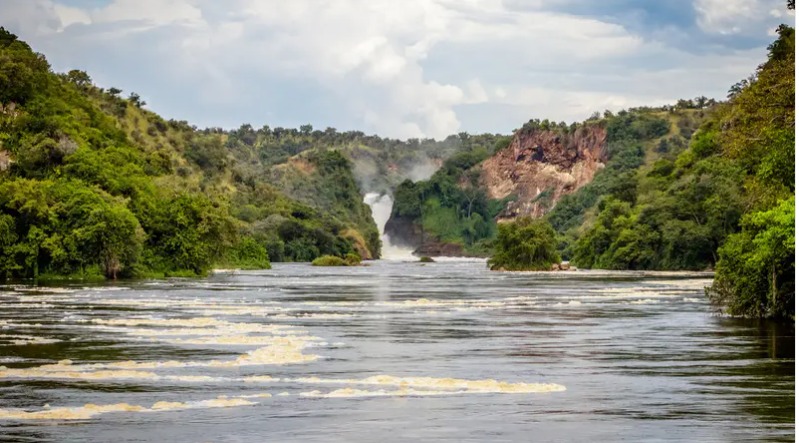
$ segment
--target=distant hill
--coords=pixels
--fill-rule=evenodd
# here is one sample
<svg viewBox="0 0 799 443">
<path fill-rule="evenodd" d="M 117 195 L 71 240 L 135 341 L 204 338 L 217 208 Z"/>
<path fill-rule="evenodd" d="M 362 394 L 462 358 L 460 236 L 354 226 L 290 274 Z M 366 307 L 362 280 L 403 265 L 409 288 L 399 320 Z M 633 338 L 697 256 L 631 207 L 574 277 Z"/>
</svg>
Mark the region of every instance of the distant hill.
<svg viewBox="0 0 799 443">
<path fill-rule="evenodd" d="M 426 178 L 462 145 L 457 135 L 444 140 L 391 140 L 352 131 L 343 133 L 331 128 L 319 132 L 307 124 L 298 129 L 242 126 L 229 132 L 218 128 L 198 129 L 184 121 L 166 120 L 148 110 L 138 93 L 123 97 L 121 89 L 97 87 L 87 73 L 76 69 L 65 74 L 53 73 L 45 58 L 5 29 L 0 29 L 0 278 L 63 277 L 88 278 L 203 274 L 213 266 L 263 268 L 273 261 L 310 261 L 322 255 L 340 255 L 356 251 L 364 258 L 379 258 L 380 238 L 362 195 L 367 191 L 388 192 L 405 177 Z"/>
<path fill-rule="evenodd" d="M 716 104 L 713 100 L 698 98 L 662 108 L 636 108 L 614 114 L 608 111 L 602 116 L 597 114 L 584 122 L 571 124 L 532 120 L 516 130 L 512 136 L 499 139 L 490 148 L 480 147 L 452 156 L 430 180 L 403 184 L 397 190 L 397 203 L 386 228 L 393 242 L 405 244 L 417 249 L 419 254 L 490 255 L 497 222 L 511 222 L 519 217 L 546 217 L 561 234 L 561 253 L 568 258 L 576 232 L 592 208 L 605 196 L 635 193 L 634 179 L 639 170 L 663 159 L 673 159 L 688 147 L 690 137 Z"/>
</svg>

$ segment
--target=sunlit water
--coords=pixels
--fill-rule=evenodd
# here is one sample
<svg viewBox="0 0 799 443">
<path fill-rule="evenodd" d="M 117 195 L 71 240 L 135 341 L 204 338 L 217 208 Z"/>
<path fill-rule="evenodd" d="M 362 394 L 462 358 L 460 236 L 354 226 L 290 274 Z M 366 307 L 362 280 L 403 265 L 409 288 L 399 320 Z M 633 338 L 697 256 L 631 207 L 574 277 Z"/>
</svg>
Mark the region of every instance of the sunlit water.
<svg viewBox="0 0 799 443">
<path fill-rule="evenodd" d="M 356 268 L 318 268 L 303 264 L 277 264 L 271 271 L 220 273 L 208 279 L 134 282 L 87 287 L 32 288 L 8 286 L 0 289 L 0 401 L 0 441 L 187 441 L 191 442 L 310 441 L 734 441 L 794 440 L 794 327 L 734 320 L 716 315 L 703 297 L 708 275 L 578 272 L 527 274 L 489 272 L 481 262 L 451 260 L 431 264 L 379 262 Z"/>
</svg>

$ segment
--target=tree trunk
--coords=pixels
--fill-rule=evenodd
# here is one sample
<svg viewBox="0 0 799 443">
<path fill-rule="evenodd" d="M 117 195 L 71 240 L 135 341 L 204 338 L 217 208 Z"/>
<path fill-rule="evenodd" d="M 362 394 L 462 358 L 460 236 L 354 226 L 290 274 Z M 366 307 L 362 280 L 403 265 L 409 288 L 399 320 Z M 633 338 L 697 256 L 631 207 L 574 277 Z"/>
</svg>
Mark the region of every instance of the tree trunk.
<svg viewBox="0 0 799 443">
<path fill-rule="evenodd" d="M 777 315 L 777 286 L 776 269 L 776 265 L 773 261 L 771 269 L 771 283 L 770 306 L 770 313 L 773 317 Z"/>
</svg>

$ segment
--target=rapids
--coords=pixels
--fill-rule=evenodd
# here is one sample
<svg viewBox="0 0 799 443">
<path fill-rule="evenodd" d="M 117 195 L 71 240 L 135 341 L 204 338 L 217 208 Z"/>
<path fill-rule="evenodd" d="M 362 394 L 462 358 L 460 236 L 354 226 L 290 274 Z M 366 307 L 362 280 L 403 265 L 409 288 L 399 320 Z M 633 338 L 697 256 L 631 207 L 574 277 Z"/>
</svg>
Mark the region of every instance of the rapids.
<svg viewBox="0 0 799 443">
<path fill-rule="evenodd" d="M 446 260 L 435 263 L 378 261 L 354 268 L 320 268 L 302 264 L 275 264 L 273 270 L 215 274 L 209 278 L 50 287 L 0 286 L 0 441 L 432 441 L 516 441 L 657 440 L 793 440 L 794 411 L 794 331 L 792 326 L 737 320 L 718 315 L 702 294 L 710 274 L 633 272 L 495 273 L 476 260 Z"/>
</svg>

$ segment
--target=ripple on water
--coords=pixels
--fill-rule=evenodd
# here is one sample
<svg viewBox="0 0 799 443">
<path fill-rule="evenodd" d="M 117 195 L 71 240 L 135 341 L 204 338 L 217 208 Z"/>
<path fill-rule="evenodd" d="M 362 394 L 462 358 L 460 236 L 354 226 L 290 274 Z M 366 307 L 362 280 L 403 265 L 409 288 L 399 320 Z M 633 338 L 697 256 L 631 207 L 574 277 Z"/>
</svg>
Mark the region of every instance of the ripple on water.
<svg viewBox="0 0 799 443">
<path fill-rule="evenodd" d="M 131 284 L 126 287 L 6 291 L 0 311 L 1 346 L 16 346 L 25 358 L 1 357 L 0 380 L 12 394 L 0 410 L 0 419 L 33 422 L 16 426 L 36 432 L 38 421 L 97 419 L 90 429 L 156 440 L 148 414 L 194 409 L 241 408 L 262 404 L 271 411 L 302 410 L 304 414 L 293 434 L 324 439 L 304 425 L 318 418 L 342 420 L 377 440 L 384 437 L 373 425 L 409 423 L 422 433 L 429 419 L 442 423 L 458 417 L 454 438 L 497 435 L 516 441 L 529 437 L 530 422 L 507 417 L 535 420 L 537 428 L 558 424 L 557 432 L 542 435 L 585 441 L 594 430 L 574 434 L 586 421 L 609 430 L 606 434 L 633 441 L 657 435 L 687 436 L 675 424 L 691 420 L 692 430 L 712 429 L 724 438 L 726 429 L 757 429 L 757 437 L 773 437 L 755 415 L 760 401 L 771 411 L 784 406 L 780 396 L 793 398 L 793 377 L 781 375 L 778 365 L 794 365 L 775 349 L 782 335 L 764 341 L 751 329 L 708 314 L 702 288 L 711 282 L 703 275 L 599 273 L 525 274 L 490 274 L 482 263 L 441 263 L 431 266 L 375 262 L 368 268 L 319 271 L 306 265 L 276 265 L 274 271 L 215 276 L 211 281 L 182 280 Z M 235 421 L 252 413 L 232 410 L 224 414 L 226 422 L 203 427 L 198 439 L 215 437 L 212 432 L 233 422 L 262 437 L 285 425 L 268 413 L 260 420 Z M 331 399 L 373 398 L 368 411 L 341 406 Z M 85 427 L 64 427 L 71 440 L 90 439 Z M 766 411 L 763 420 L 781 431 L 781 417 Z M 673 420 L 649 420 L 665 410 Z M 136 419 L 103 418 L 111 414 L 129 414 Z M 379 400 L 393 397 L 413 399 L 409 401 Z M 186 425 L 175 419 L 175 427 L 185 431 Z M 629 427 L 631 416 L 642 426 Z M 709 435 L 696 433 L 697 441 Z"/>
</svg>

